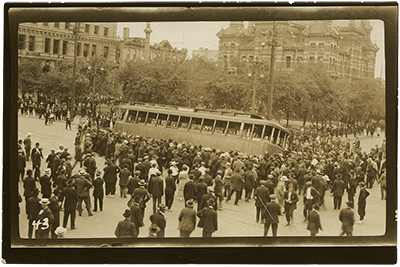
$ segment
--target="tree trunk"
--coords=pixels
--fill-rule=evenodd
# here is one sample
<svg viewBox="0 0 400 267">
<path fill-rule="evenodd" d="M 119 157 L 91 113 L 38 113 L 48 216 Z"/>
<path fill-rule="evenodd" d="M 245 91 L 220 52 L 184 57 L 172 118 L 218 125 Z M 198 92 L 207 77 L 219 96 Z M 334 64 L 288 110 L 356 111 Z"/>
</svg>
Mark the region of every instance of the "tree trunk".
<svg viewBox="0 0 400 267">
<path fill-rule="evenodd" d="M 290 126 L 289 125 L 289 112 L 287 112 L 287 120 L 286 127 Z"/>
<path fill-rule="evenodd" d="M 303 127 L 305 127 L 306 123 L 306 121 L 307 115 L 304 115 L 303 122 Z"/>
</svg>

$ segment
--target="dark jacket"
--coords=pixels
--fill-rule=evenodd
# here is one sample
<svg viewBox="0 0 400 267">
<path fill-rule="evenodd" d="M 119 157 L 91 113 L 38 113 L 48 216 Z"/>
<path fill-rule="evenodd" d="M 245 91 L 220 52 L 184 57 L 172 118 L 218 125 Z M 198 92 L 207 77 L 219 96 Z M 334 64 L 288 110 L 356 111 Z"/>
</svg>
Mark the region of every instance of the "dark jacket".
<svg viewBox="0 0 400 267">
<path fill-rule="evenodd" d="M 71 211 L 72 210 L 76 210 L 76 208 L 78 200 L 78 196 L 74 187 L 73 186 L 69 186 L 64 189 L 65 202 L 64 203 L 64 209 L 67 210 Z"/>
<path fill-rule="evenodd" d="M 332 194 L 333 192 L 333 196 L 338 197 L 342 197 L 344 193 L 345 187 L 346 189 L 345 182 L 341 179 L 336 179 L 333 183 L 331 191 Z"/>
<path fill-rule="evenodd" d="M 264 215 L 265 223 L 279 223 L 279 219 L 278 216 L 281 215 L 281 208 L 279 204 L 275 202 L 271 202 L 266 204 L 266 208 L 268 211 L 269 212 L 265 212 Z"/>
<path fill-rule="evenodd" d="M 354 211 L 350 208 L 346 208 L 341 210 L 339 215 L 339 219 L 342 223 L 342 229 L 347 232 L 352 232 L 355 219 L 354 218 Z"/>
<path fill-rule="evenodd" d="M 23 180 L 24 186 L 24 196 L 27 198 L 29 198 L 33 195 L 31 194 L 34 188 L 36 188 L 36 184 L 35 180 L 32 176 L 28 176 Z"/>
<path fill-rule="evenodd" d="M 297 193 L 294 191 L 291 192 L 291 196 L 289 200 L 288 197 L 289 197 L 289 193 L 287 190 L 284 194 L 285 203 L 285 207 L 289 207 L 290 206 L 294 208 L 292 209 L 296 209 L 297 207 L 297 203 L 299 199 Z M 291 203 L 287 202 L 288 199 L 289 201 L 290 199 Z"/>
<path fill-rule="evenodd" d="M 143 200 L 140 203 L 140 207 L 143 208 L 147 207 L 146 206 L 147 201 L 148 202 L 150 198 L 150 194 L 148 192 L 145 188 L 141 188 L 139 187 L 133 191 L 132 198 L 134 199 L 135 197 L 139 197 Z"/>
<path fill-rule="evenodd" d="M 197 212 L 197 216 L 200 218 L 199 222 L 197 226 L 200 228 L 203 228 L 203 231 L 208 232 L 214 232 L 218 230 L 218 225 L 217 212 L 213 209 L 209 207 L 206 207 Z"/>
<path fill-rule="evenodd" d="M 28 219 L 33 220 L 34 220 L 37 218 L 38 214 L 41 209 L 41 204 L 39 203 L 40 199 L 36 196 L 32 196 L 34 197 L 29 198 L 27 202 L 27 209 Z"/>
<path fill-rule="evenodd" d="M 237 191 L 241 191 L 243 188 L 245 182 L 242 176 L 239 172 L 234 172 L 232 176 L 231 177 L 231 189 Z"/>
<path fill-rule="evenodd" d="M 183 191 L 185 201 L 191 199 L 195 199 L 195 198 L 197 194 L 197 187 L 196 183 L 195 183 L 191 180 L 185 184 Z"/>
<path fill-rule="evenodd" d="M 248 189 L 253 189 L 255 186 L 255 180 L 253 175 L 251 171 L 246 171 L 244 175 L 245 184 L 245 188 Z"/>
<path fill-rule="evenodd" d="M 117 165 L 113 164 L 110 165 L 104 168 L 104 174 L 103 178 L 106 184 L 107 183 L 112 183 L 117 181 L 117 174 L 120 170 L 120 169 Z"/>
<path fill-rule="evenodd" d="M 130 221 L 135 224 L 136 228 L 136 236 L 139 228 L 143 226 L 144 226 L 142 214 L 139 204 L 135 203 L 133 203 L 130 208 L 131 212 Z"/>
<path fill-rule="evenodd" d="M 120 186 L 127 186 L 129 179 L 130 175 L 130 171 L 128 170 L 122 169 L 119 174 L 120 181 L 119 182 Z"/>
<path fill-rule="evenodd" d="M 94 189 L 93 192 L 93 196 L 97 198 L 102 198 L 104 195 L 104 187 L 103 189 L 104 180 L 100 177 L 98 177 L 94 179 L 93 184 Z"/>
<path fill-rule="evenodd" d="M 165 191 L 166 195 L 168 193 L 173 194 L 176 190 L 176 186 L 174 178 L 170 175 L 168 175 L 165 179 Z"/>
<path fill-rule="evenodd" d="M 92 186 L 92 183 L 87 180 L 87 179 L 80 177 L 75 180 L 75 186 L 77 194 L 80 197 L 89 197 L 89 190 Z"/>
<path fill-rule="evenodd" d="M 18 169 L 24 169 L 26 166 L 26 159 L 24 155 L 18 155 Z"/>
<path fill-rule="evenodd" d="M 255 190 L 254 194 L 255 198 L 255 206 L 258 207 L 263 207 L 270 201 L 269 194 L 270 196 L 269 189 L 264 186 L 260 186 Z"/>
<path fill-rule="evenodd" d="M 307 230 L 308 230 L 312 233 L 318 233 L 319 229 L 323 230 L 322 229 L 322 228 L 320 220 L 320 216 L 318 212 L 314 210 L 311 210 L 308 215 L 308 223 Z"/>
<path fill-rule="evenodd" d="M 51 186 L 52 184 L 49 176 L 45 175 L 41 177 L 40 177 L 41 191 L 43 195 L 51 195 Z"/>
<path fill-rule="evenodd" d="M 192 208 L 183 208 L 178 217 L 179 223 L 178 230 L 185 231 L 192 231 L 195 229 L 196 225 L 196 211 Z"/>
<path fill-rule="evenodd" d="M 215 199 L 214 200 L 214 204 L 215 203 L 213 207 L 216 212 L 218 208 L 217 203 L 217 197 L 211 193 L 207 193 L 209 194 L 205 194 L 202 198 L 200 203 L 197 204 L 200 205 L 200 210 L 206 207 L 208 207 L 208 205 L 207 201 L 211 198 Z"/>
<path fill-rule="evenodd" d="M 116 228 L 114 233 L 117 238 L 136 238 L 137 236 L 137 232 L 136 228 L 135 223 L 131 222 L 129 218 L 126 218 L 125 220 L 118 222 L 118 224 Z"/>
<path fill-rule="evenodd" d="M 158 197 L 163 196 L 164 192 L 164 185 L 163 180 L 159 177 L 154 177 L 150 180 L 148 190 L 150 194 L 151 194 L 155 197 Z"/>
<path fill-rule="evenodd" d="M 163 214 L 159 211 L 158 211 L 150 216 L 150 222 L 151 220 L 152 224 L 156 224 L 160 229 L 161 230 L 157 233 L 157 237 L 164 237 L 165 235 L 166 220 Z"/>
<path fill-rule="evenodd" d="M 131 177 L 128 182 L 127 186 L 128 190 L 127 194 L 131 194 L 132 195 L 135 189 L 140 187 L 138 183 L 140 182 L 140 178 L 139 178 L 135 176 L 133 177 Z"/>
</svg>

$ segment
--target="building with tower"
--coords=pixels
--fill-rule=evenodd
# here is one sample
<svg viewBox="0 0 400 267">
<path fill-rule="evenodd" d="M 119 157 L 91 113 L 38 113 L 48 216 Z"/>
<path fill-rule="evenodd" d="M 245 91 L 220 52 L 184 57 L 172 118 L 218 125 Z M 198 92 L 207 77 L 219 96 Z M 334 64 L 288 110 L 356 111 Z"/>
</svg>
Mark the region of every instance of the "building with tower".
<svg viewBox="0 0 400 267">
<path fill-rule="evenodd" d="M 275 33 L 272 32 L 273 21 L 251 21 L 246 28 L 243 22 L 231 22 L 228 28 L 220 30 L 217 34 L 219 38 L 219 47 L 218 62 L 227 72 L 235 72 L 239 59 L 249 65 L 256 62 L 262 65 L 267 69 L 270 64 L 273 35 L 275 35 L 275 70 L 292 69 L 298 64 L 319 62 L 323 64 L 333 78 L 341 77 L 358 78 L 374 78 L 376 54 L 379 50 L 376 44 L 371 41 L 371 32 L 373 28 L 368 20 L 339 20 L 337 21 L 278 21 Z"/>
</svg>

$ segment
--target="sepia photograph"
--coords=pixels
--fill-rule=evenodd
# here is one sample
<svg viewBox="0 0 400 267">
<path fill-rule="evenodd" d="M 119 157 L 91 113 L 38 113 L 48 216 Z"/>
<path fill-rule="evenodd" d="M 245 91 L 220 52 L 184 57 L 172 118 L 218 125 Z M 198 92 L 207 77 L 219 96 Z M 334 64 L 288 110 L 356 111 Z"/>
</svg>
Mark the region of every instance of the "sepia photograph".
<svg viewBox="0 0 400 267">
<path fill-rule="evenodd" d="M 119 248 L 140 255 L 136 248 L 144 249 L 143 256 L 174 247 L 172 254 L 187 251 L 196 254 L 204 248 L 216 248 L 208 259 L 196 257 L 189 260 L 154 257 L 110 259 L 102 263 L 297 263 L 292 259 L 279 258 L 271 260 L 235 258 L 213 260 L 220 248 L 221 256 L 242 249 L 248 253 L 265 253 L 265 249 L 283 249 L 276 254 L 283 255 L 291 248 L 301 263 L 323 262 L 328 258 L 303 259 L 308 250 L 331 247 L 343 250 L 343 257 L 331 255 L 332 263 L 360 263 L 389 247 L 386 260 L 378 257 L 368 263 L 395 263 L 397 240 L 397 19 L 397 6 L 321 6 L 317 7 L 257 6 L 186 7 L 182 6 L 68 6 L 51 5 L 21 6 L 14 4 L 7 7 L 5 22 L 4 75 L 5 79 L 4 96 L 4 132 L 3 221 L 10 231 L 3 230 L 3 243 L 9 246 L 7 250 L 10 262 L 16 262 L 14 253 L 22 249 L 32 256 L 22 263 L 61 263 L 58 253 L 52 261 L 36 254 L 42 250 L 57 248 L 77 256 L 62 263 L 98 263 L 104 256 L 80 259 L 81 249 Z M 356 257 L 353 252 L 356 247 L 364 247 L 363 257 Z"/>
</svg>

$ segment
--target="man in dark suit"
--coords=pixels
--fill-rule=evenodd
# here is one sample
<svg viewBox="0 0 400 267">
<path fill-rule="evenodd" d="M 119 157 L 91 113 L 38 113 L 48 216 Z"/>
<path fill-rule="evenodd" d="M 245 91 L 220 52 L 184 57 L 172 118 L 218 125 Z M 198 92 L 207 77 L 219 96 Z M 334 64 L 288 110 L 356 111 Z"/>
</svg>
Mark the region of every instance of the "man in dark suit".
<svg viewBox="0 0 400 267">
<path fill-rule="evenodd" d="M 137 170 L 134 172 L 134 176 L 129 179 L 127 186 L 128 189 L 127 194 L 131 195 L 131 198 L 135 189 L 141 187 L 139 186 L 140 178 L 140 172 L 141 171 Z"/>
<path fill-rule="evenodd" d="M 271 202 L 267 203 L 266 206 L 266 210 L 264 213 L 264 237 L 268 236 L 268 232 L 271 225 L 272 229 L 272 233 L 275 238 L 277 236 L 277 232 L 279 220 L 278 216 L 281 215 L 281 208 L 279 204 L 275 202 L 276 196 L 273 194 L 270 195 Z"/>
<path fill-rule="evenodd" d="M 93 192 L 94 202 L 94 212 L 97 212 L 97 207 L 98 209 L 97 203 L 99 203 L 99 208 L 101 212 L 103 209 L 104 187 L 103 189 L 104 180 L 101 177 L 101 172 L 102 171 L 98 170 L 96 172 L 96 177 L 93 182 L 93 186 L 94 188 Z"/>
<path fill-rule="evenodd" d="M 24 155 L 23 156 L 23 151 L 22 149 L 18 151 L 18 182 L 20 178 L 22 182 L 24 179 L 25 170 L 26 164 L 26 159 Z"/>
<path fill-rule="evenodd" d="M 77 209 L 78 209 L 79 216 L 82 216 L 82 211 L 83 211 L 82 207 L 82 203 L 84 200 L 88 215 L 88 216 L 92 216 L 91 207 L 90 201 L 89 190 L 92 186 L 92 183 L 88 181 L 85 177 L 86 172 L 82 170 L 79 172 L 79 176 L 75 181 L 75 185 L 76 191 L 78 198 L 78 205 Z"/>
<path fill-rule="evenodd" d="M 146 204 L 150 199 L 150 195 L 146 189 L 145 188 L 146 184 L 145 180 L 140 180 L 139 185 L 140 187 L 134 190 L 132 197 L 133 198 L 139 197 L 142 200 L 138 202 L 140 204 L 140 208 L 142 213 L 142 218 L 144 218 L 144 214 L 146 206 Z"/>
<path fill-rule="evenodd" d="M 158 174 L 152 174 L 150 178 L 148 190 L 153 199 L 153 213 L 155 213 L 157 208 L 161 203 L 161 198 L 164 194 L 164 186 L 163 181 L 159 176 Z M 158 170 L 157 172 L 161 174 Z"/>
<path fill-rule="evenodd" d="M 45 169 L 44 174 L 41 178 L 40 176 L 40 181 L 41 187 L 42 197 L 45 198 L 49 199 L 51 195 L 51 185 L 52 185 L 50 176 L 51 172 L 51 169 Z"/>
<path fill-rule="evenodd" d="M 206 177 L 202 176 L 198 179 L 201 181 L 197 184 L 197 193 L 196 200 L 198 204 L 197 207 L 197 211 L 200 211 L 201 208 L 202 198 L 207 192 L 207 184 L 204 182 L 205 178 Z"/>
<path fill-rule="evenodd" d="M 71 230 L 72 230 L 76 229 L 75 225 L 76 211 L 77 206 L 78 198 L 77 192 L 73 186 L 74 184 L 74 179 L 73 181 L 72 179 L 67 181 L 67 186 L 64 190 L 65 201 L 64 206 L 63 228 L 66 228 L 69 216 L 71 216 Z"/>
<path fill-rule="evenodd" d="M 40 177 L 40 174 L 41 160 L 43 157 L 42 153 L 42 149 L 38 147 L 39 145 L 39 143 L 37 143 L 35 148 L 32 151 L 31 157 L 32 159 L 32 168 L 34 173 L 34 177 L 36 181 L 38 181 Z"/>
<path fill-rule="evenodd" d="M 354 217 L 354 212 L 353 210 L 354 206 L 353 202 L 346 202 L 347 206 L 347 208 L 341 210 L 339 215 L 339 219 L 342 223 L 342 233 L 339 235 L 342 236 L 345 234 L 348 236 L 353 236 L 353 228 L 355 220 Z"/>
<path fill-rule="evenodd" d="M 313 205 L 313 209 L 309 212 L 308 217 L 308 223 L 307 230 L 311 231 L 310 232 L 310 236 L 315 236 L 319 231 L 320 229 L 322 232 L 322 228 L 320 220 L 320 216 L 318 212 L 319 210 L 319 206 L 317 205 Z"/>
<path fill-rule="evenodd" d="M 41 209 L 40 198 L 38 197 L 39 191 L 39 189 L 35 188 L 34 188 L 31 193 L 32 196 L 29 198 L 26 204 L 28 219 L 28 238 L 32 240 L 33 230 L 33 226 L 32 224 L 37 217 Z"/>
<path fill-rule="evenodd" d="M 123 215 L 125 218 L 125 220 L 118 222 L 118 224 L 116 228 L 114 233 L 117 238 L 136 238 L 137 236 L 136 225 L 132 222 L 130 220 L 131 215 L 131 211 L 130 209 L 126 209 Z"/>
<path fill-rule="evenodd" d="M 36 188 L 36 184 L 35 180 L 32 176 L 32 170 L 28 169 L 26 173 L 27 177 L 23 180 L 24 193 L 25 201 L 25 210 L 27 215 L 28 213 L 28 209 L 27 204 L 30 197 L 31 199 L 33 189 Z"/>
<path fill-rule="evenodd" d="M 96 169 L 97 169 L 96 161 L 94 157 L 95 155 L 95 153 L 93 151 L 84 161 L 83 165 L 86 167 L 87 171 L 90 175 L 91 179 L 91 181 L 93 181 Z"/>
<path fill-rule="evenodd" d="M 203 195 L 202 199 L 201 200 L 198 204 L 199 207 L 200 205 L 200 210 L 208 206 L 208 202 L 211 197 L 214 201 L 214 203 L 213 207 L 216 212 L 218 208 L 217 202 L 217 198 L 214 193 L 214 189 L 212 186 L 208 186 L 210 187 L 207 187 L 207 194 Z"/>
<path fill-rule="evenodd" d="M 303 196 L 304 196 L 304 210 L 303 208 L 304 221 L 307 221 L 308 219 L 308 214 L 312 209 L 314 203 L 317 203 L 319 195 L 319 193 L 313 186 L 312 188 L 312 183 L 311 181 L 307 181 Z"/>
<path fill-rule="evenodd" d="M 298 196 L 296 192 L 296 190 L 294 190 L 294 185 L 290 183 L 289 185 L 288 192 L 287 190 L 284 194 L 285 208 L 285 214 L 287 222 L 286 226 L 289 226 L 293 220 L 293 211 L 297 208 Z"/>
<path fill-rule="evenodd" d="M 186 206 L 186 202 L 190 199 L 195 199 L 197 194 L 197 185 L 193 182 L 194 176 L 192 173 L 190 176 L 189 174 L 189 179 L 190 179 L 185 185 L 183 191 L 184 198 L 185 204 Z"/>
<path fill-rule="evenodd" d="M 138 163 L 135 168 L 135 171 L 140 171 L 140 177 L 139 175 L 140 180 L 144 180 L 147 181 L 148 179 L 148 178 L 145 174 L 145 166 L 143 165 L 142 158 L 138 158 Z"/>
<path fill-rule="evenodd" d="M 337 174 L 336 177 L 335 181 L 334 181 L 332 186 L 331 193 L 333 193 L 334 201 L 334 209 L 340 209 L 342 201 L 342 197 L 344 193 L 344 191 L 346 187 L 345 183 L 342 179 L 341 174 Z"/>
<path fill-rule="evenodd" d="M 157 237 L 165 237 L 165 233 L 166 221 L 164 214 L 166 209 L 166 207 L 164 204 L 160 203 L 158 207 L 156 212 L 150 216 L 150 220 L 153 226 L 155 224 L 156 226 L 160 228 L 160 230 L 157 234 Z"/>
<path fill-rule="evenodd" d="M 260 180 L 260 186 L 256 188 L 255 192 L 254 193 L 255 198 L 256 214 L 256 222 L 258 223 L 260 219 L 260 214 L 262 219 L 263 217 L 264 219 L 265 207 L 264 207 L 270 200 L 269 196 L 270 194 L 268 188 L 265 187 L 266 181 L 264 180 Z"/>
<path fill-rule="evenodd" d="M 174 194 L 176 190 L 176 186 L 174 178 L 172 175 L 172 170 L 170 169 L 168 169 L 168 174 L 166 178 L 165 179 L 165 201 L 167 208 L 168 206 L 168 211 L 171 211 L 171 209 L 173 202 L 174 198 Z"/>
<path fill-rule="evenodd" d="M 139 234 L 139 228 L 143 226 L 144 226 L 142 212 L 140 203 L 143 201 L 141 197 L 140 196 L 136 196 L 131 206 L 130 207 L 131 212 L 130 221 L 134 223 L 136 227 L 136 235 L 138 238 Z"/>
<path fill-rule="evenodd" d="M 234 192 L 236 192 L 234 205 L 238 205 L 238 202 L 241 197 L 243 189 L 245 182 L 241 173 L 240 174 L 241 169 L 235 169 L 233 174 L 231 177 L 231 186 L 232 190 L 230 195 L 227 200 L 228 202 L 230 199 Z"/>
<path fill-rule="evenodd" d="M 187 207 L 183 208 L 178 217 L 179 223 L 178 229 L 180 232 L 180 236 L 178 237 L 190 237 L 191 232 L 192 233 L 196 226 L 196 211 L 193 210 L 194 203 L 192 199 L 191 199 L 187 201 L 186 206 Z"/>
<path fill-rule="evenodd" d="M 197 215 L 200 219 L 199 224 L 198 222 L 198 227 L 203 229 L 202 237 L 212 237 L 213 232 L 214 232 L 218 230 L 218 223 L 217 212 L 214 210 L 213 206 L 216 204 L 214 199 L 210 198 L 207 203 L 207 206 L 202 209 L 198 212 L 197 211 Z"/>
<path fill-rule="evenodd" d="M 104 169 L 104 173 L 103 177 L 105 184 L 105 195 L 107 196 L 111 195 L 112 198 L 115 194 L 116 190 L 117 172 L 118 174 L 120 172 L 120 168 L 115 164 L 110 161 L 108 161 L 106 162 L 107 166 Z"/>
<path fill-rule="evenodd" d="M 201 171 L 198 170 L 199 167 L 196 163 L 194 166 L 194 170 L 193 168 L 189 173 L 189 175 L 192 174 L 194 175 L 193 182 L 197 184 L 198 184 L 200 180 L 199 179 L 202 174 Z"/>
<path fill-rule="evenodd" d="M 59 149 L 57 152 L 56 150 L 56 155 L 53 160 L 53 165 L 51 169 L 52 171 L 52 180 L 54 181 L 58 174 L 59 175 L 59 173 L 57 173 L 57 171 L 61 163 L 61 157 L 60 159 L 61 152 Z"/>
</svg>

